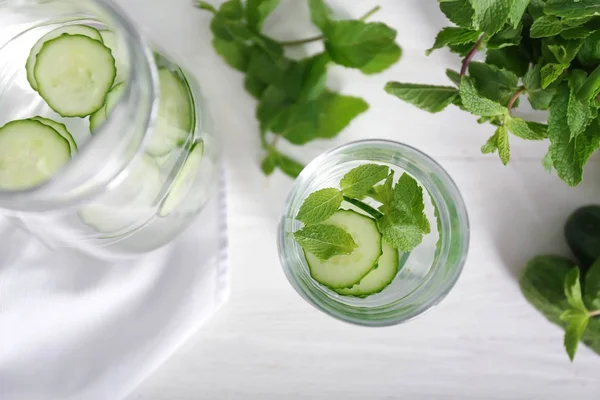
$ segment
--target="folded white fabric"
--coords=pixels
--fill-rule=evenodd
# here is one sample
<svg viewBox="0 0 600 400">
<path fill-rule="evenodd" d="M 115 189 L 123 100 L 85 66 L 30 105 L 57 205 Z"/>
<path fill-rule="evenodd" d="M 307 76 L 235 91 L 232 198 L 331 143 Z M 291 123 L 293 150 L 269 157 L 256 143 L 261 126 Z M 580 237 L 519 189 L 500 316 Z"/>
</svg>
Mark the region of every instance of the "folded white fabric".
<svg viewBox="0 0 600 400">
<path fill-rule="evenodd" d="M 51 252 L 23 232 L 17 230 L 0 219 L 0 400 L 118 400 L 124 398 L 217 310 L 227 299 L 229 290 L 227 256 L 226 208 L 224 190 L 221 186 L 220 195 L 214 197 L 195 223 L 171 245 L 137 259 L 109 263 L 69 252 Z"/>
</svg>

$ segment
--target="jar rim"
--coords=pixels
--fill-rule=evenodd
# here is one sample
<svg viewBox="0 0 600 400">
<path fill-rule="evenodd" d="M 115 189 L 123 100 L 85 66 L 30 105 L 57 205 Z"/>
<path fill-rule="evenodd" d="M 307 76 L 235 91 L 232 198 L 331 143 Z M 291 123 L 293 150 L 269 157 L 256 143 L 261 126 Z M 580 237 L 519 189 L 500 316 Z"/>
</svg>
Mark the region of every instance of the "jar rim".
<svg viewBox="0 0 600 400">
<path fill-rule="evenodd" d="M 278 246 L 280 261 L 287 278 L 296 291 L 313 306 L 329 315 L 346 322 L 366 326 L 387 326 L 406 322 L 434 307 L 450 292 L 461 274 L 467 255 L 469 244 L 469 221 L 464 201 L 455 183 L 445 169 L 429 156 L 414 147 L 394 141 L 369 139 L 349 143 L 333 149 L 322 154 L 315 159 L 304 169 L 295 182 L 287 198 L 279 225 Z M 440 247 L 429 271 L 415 289 L 390 303 L 373 307 L 360 306 L 358 301 L 354 306 L 338 301 L 332 291 L 325 288 L 310 277 L 304 256 L 299 254 L 300 248 L 290 235 L 292 222 L 300 206 L 308 194 L 306 190 L 313 177 L 328 169 L 327 161 L 340 154 L 345 154 L 349 157 L 355 157 L 355 161 L 372 161 L 360 157 L 361 150 L 371 150 L 384 149 L 393 151 L 396 156 L 393 161 L 381 161 L 400 167 L 414 177 L 428 191 L 438 210 L 441 224 L 440 235 Z M 424 293 L 422 290 L 435 283 L 435 293 Z M 448 267 L 448 273 L 441 282 L 436 274 L 443 272 Z"/>
<path fill-rule="evenodd" d="M 61 199 L 59 193 L 64 193 L 64 188 L 57 187 L 59 182 L 71 173 L 81 170 L 86 155 L 95 151 L 94 145 L 100 140 L 110 135 L 110 130 L 100 127 L 90 140 L 79 150 L 78 155 L 48 179 L 37 185 L 19 190 L 4 190 L 0 188 L 0 205 L 4 210 L 19 212 L 26 211 L 44 211 L 56 209 L 65 209 L 78 206 L 101 194 L 107 189 L 106 185 L 112 182 L 117 182 L 124 177 L 128 167 L 136 156 L 142 152 L 149 135 L 143 136 L 135 151 L 132 158 L 118 167 L 102 178 L 102 184 L 98 184 L 92 189 L 78 191 L 67 199 Z M 119 113 L 124 106 L 124 101 L 131 98 L 132 92 L 132 87 L 131 83 L 143 79 L 145 74 L 149 77 L 143 80 L 150 93 L 150 107 L 144 129 L 146 132 L 157 112 L 158 105 L 156 100 L 158 88 L 158 77 L 153 62 L 154 56 L 140 33 L 129 18 L 125 16 L 116 4 L 102 0 L 87 0 L 93 7 L 97 7 L 100 12 L 108 16 L 112 25 L 118 30 L 122 32 L 126 49 L 125 53 L 128 58 L 129 72 L 126 90 L 121 98 L 115 106 L 114 114 Z M 140 53 L 143 61 L 143 71 L 139 69 Z M 89 18 L 80 17 L 69 21 L 89 20 Z M 41 25 L 33 25 L 28 29 L 33 29 Z M 142 52 L 136 54 L 135 48 Z M 100 143 L 95 147 L 103 147 Z"/>
</svg>

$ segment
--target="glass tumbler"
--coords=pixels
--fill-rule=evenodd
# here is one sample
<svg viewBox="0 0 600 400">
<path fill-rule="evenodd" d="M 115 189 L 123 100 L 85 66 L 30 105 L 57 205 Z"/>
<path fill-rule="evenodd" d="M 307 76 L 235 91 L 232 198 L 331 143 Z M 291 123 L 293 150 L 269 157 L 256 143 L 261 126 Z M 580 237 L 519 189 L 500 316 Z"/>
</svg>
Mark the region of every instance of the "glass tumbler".
<svg viewBox="0 0 600 400">
<path fill-rule="evenodd" d="M 203 208 L 215 190 L 219 170 L 220 146 L 195 79 L 178 65 L 166 52 L 148 43 L 122 11 L 109 1 L 95 0 L 0 0 L 0 126 L 18 120 L 37 118 L 42 123 L 67 132 L 71 154 L 70 160 L 47 179 L 31 187 L 13 189 L 0 186 L 0 214 L 35 235 L 52 248 L 74 248 L 99 257 L 125 256 L 148 252 L 169 242 L 181 232 Z M 41 83 L 33 84 L 31 77 L 39 80 L 37 69 L 32 67 L 45 49 L 42 45 L 60 34 L 83 34 L 109 48 L 114 59 L 115 79 L 100 110 L 84 117 L 63 117 L 40 94 Z M 32 59 L 37 47 L 39 55 Z"/>
<path fill-rule="evenodd" d="M 279 228 L 279 255 L 285 274 L 296 291 L 306 300 L 318 309 L 340 320 L 364 326 L 386 326 L 404 322 L 424 312 L 440 302 L 452 288 L 459 277 L 468 252 L 469 238 L 469 224 L 465 205 L 457 187 L 443 168 L 428 156 L 409 146 L 391 141 L 368 140 L 351 143 L 325 153 L 318 157 L 305 168 L 295 182 L 285 205 Z M 312 279 L 304 253 L 291 234 L 302 228 L 303 224 L 295 218 L 304 200 L 312 193 L 318 190 L 331 187 L 338 188 L 341 179 L 350 170 L 366 163 L 375 163 L 387 166 L 395 172 L 396 180 L 403 172 L 412 176 L 423 189 L 426 215 L 431 224 L 431 233 L 424 236 L 422 243 L 409 253 L 400 253 L 398 259 L 398 273 L 390 284 L 380 292 L 363 297 L 342 295 Z M 343 203 L 342 208 L 353 209 L 351 204 Z"/>
</svg>

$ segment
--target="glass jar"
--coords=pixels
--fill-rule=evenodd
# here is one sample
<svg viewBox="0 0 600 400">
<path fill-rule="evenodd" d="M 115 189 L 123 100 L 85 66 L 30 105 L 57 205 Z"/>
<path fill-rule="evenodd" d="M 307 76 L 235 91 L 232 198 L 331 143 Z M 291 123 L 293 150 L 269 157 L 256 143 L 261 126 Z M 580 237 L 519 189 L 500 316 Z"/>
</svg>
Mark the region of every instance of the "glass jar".
<svg viewBox="0 0 600 400">
<path fill-rule="evenodd" d="M 285 206 L 279 229 L 279 255 L 286 276 L 297 292 L 306 300 L 318 309 L 338 319 L 355 324 L 369 326 L 385 326 L 404 322 L 426 311 L 441 301 L 454 285 L 460 274 L 467 255 L 469 242 L 469 227 L 466 209 L 458 189 L 450 177 L 440 165 L 418 150 L 400 143 L 378 140 L 368 140 L 348 144 L 323 154 L 310 163 L 302 172 L 294 184 Z M 425 212 L 433 231 L 424 237 L 423 242 L 409 253 L 399 254 L 399 271 L 392 282 L 380 292 L 364 297 L 343 296 L 312 279 L 303 251 L 291 234 L 302 228 L 302 223 L 295 218 L 304 200 L 312 193 L 320 189 L 339 186 L 341 178 L 351 169 L 366 163 L 375 163 L 385 165 L 395 172 L 396 180 L 403 172 L 411 176 L 424 188 Z M 343 208 L 352 208 L 350 204 L 343 203 Z"/>
<path fill-rule="evenodd" d="M 162 50 L 148 44 L 132 24 L 116 6 L 109 2 L 98 0 L 0 0 L 0 127 L 12 121 L 40 116 L 65 126 L 74 140 L 70 161 L 46 180 L 35 186 L 17 190 L 0 189 L 0 214 L 29 231 L 50 246 L 75 248 L 97 256 L 127 255 L 150 251 L 168 243 L 189 224 L 205 205 L 215 189 L 219 168 L 220 146 L 202 100 L 197 82 Z M 98 40 L 110 49 L 115 60 L 116 76 L 101 110 L 85 117 L 65 118 L 54 111 L 34 88 L 28 75 L 30 53 L 44 35 L 55 32 L 56 28 L 71 30 L 73 26 L 93 27 L 99 34 Z"/>
</svg>

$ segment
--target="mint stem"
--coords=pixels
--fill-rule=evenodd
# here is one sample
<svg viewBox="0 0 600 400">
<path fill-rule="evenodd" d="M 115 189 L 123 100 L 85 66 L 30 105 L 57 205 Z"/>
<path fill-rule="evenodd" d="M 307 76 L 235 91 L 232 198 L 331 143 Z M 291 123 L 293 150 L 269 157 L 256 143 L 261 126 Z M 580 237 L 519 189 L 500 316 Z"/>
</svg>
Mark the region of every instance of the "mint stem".
<svg viewBox="0 0 600 400">
<path fill-rule="evenodd" d="M 595 317 L 600 316 L 600 310 L 597 310 L 589 313 L 589 317 L 591 318 Z"/>
<path fill-rule="evenodd" d="M 355 206 L 364 211 L 373 217 L 373 218 L 378 219 L 382 218 L 384 215 L 380 212 L 374 208 L 363 202 L 357 199 L 352 198 L 345 196 L 343 196 L 344 201 L 345 201 Z"/>
<path fill-rule="evenodd" d="M 483 40 L 485 34 L 482 34 L 477 41 L 473 47 L 470 51 L 467 56 L 463 62 L 460 73 L 460 77 L 464 76 L 470 63 L 478 51 L 479 47 L 481 44 Z"/>
<path fill-rule="evenodd" d="M 523 86 L 521 86 L 512 96 L 509 101 L 507 105 L 509 112 L 511 111 L 514 104 L 521 94 L 525 91 L 525 87 Z"/>
<path fill-rule="evenodd" d="M 296 46 L 305 44 L 322 40 L 325 38 L 324 35 L 320 35 L 314 37 L 303 39 L 289 41 L 285 41 L 279 42 L 280 45 L 285 47 L 288 46 Z M 361 21 L 364 21 L 379 11 L 381 8 L 380 6 L 376 6 L 360 18 Z"/>
<path fill-rule="evenodd" d="M 599 93 L 600 89 L 600 66 L 598 66 L 589 76 L 579 90 L 576 95 L 577 99 L 581 101 L 589 101 L 595 97 Z"/>
</svg>

